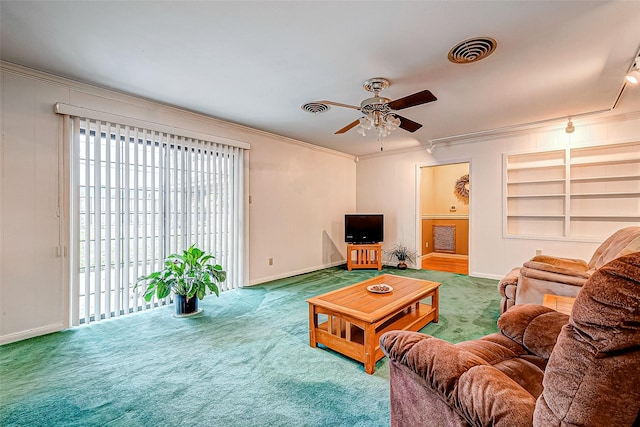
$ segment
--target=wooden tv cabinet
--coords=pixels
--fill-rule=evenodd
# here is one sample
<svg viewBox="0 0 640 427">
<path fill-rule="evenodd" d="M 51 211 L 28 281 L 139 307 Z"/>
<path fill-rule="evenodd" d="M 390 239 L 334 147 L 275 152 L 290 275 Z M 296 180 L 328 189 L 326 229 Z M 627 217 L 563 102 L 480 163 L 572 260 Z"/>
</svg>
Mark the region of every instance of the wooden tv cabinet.
<svg viewBox="0 0 640 427">
<path fill-rule="evenodd" d="M 369 269 L 376 268 L 381 271 L 382 267 L 382 244 L 379 243 L 375 244 L 347 244 L 347 267 L 348 271 L 355 269 Z M 357 253 L 354 261 L 352 255 L 353 250 Z"/>
</svg>

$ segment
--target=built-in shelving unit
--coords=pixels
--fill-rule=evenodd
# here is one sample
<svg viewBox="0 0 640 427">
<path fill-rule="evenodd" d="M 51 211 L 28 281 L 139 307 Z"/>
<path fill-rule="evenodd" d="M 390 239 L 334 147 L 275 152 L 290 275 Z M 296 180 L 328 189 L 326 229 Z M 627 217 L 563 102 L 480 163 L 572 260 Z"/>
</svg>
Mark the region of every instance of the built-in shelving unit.
<svg viewBox="0 0 640 427">
<path fill-rule="evenodd" d="M 504 155 L 504 231 L 506 236 L 565 238 L 588 238 L 606 236 L 623 227 L 640 223 L 640 142 L 580 148 L 570 148 L 532 153 Z"/>
</svg>

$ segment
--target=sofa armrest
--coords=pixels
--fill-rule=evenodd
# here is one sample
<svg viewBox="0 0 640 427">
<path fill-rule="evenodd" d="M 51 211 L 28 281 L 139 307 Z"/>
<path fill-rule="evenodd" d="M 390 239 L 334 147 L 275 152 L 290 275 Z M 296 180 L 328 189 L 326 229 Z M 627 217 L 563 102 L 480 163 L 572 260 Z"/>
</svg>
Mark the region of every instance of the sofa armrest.
<svg viewBox="0 0 640 427">
<path fill-rule="evenodd" d="M 519 267 L 514 268 L 501 279 L 498 284 L 498 290 L 501 296 L 515 298 L 515 293 L 511 296 L 507 295 L 507 288 L 510 286 L 517 286 L 517 284 L 520 273 L 521 268 Z"/>
<path fill-rule="evenodd" d="M 381 335 L 380 344 L 382 350 L 390 359 L 395 360 L 408 367 L 419 376 L 423 378 L 444 396 L 449 396 L 452 389 L 457 385 L 457 381 L 461 374 L 476 365 L 487 364 L 482 359 L 466 351 L 460 349 L 448 342 L 423 333 L 406 331 L 391 331 Z"/>
<path fill-rule="evenodd" d="M 514 381 L 479 357 L 448 342 L 422 333 L 403 331 L 391 331 L 382 335 L 380 342 L 381 348 L 393 365 L 399 365 L 400 369 L 412 372 L 415 378 L 471 424 L 500 426 L 531 425 L 535 406 L 535 398 Z"/>
<path fill-rule="evenodd" d="M 522 346 L 530 352 L 535 355 L 548 360 L 555 345 L 558 336 L 563 326 L 568 323 L 569 316 L 555 311 L 550 308 L 538 305 L 526 304 L 522 304 L 514 306 L 501 315 L 497 324 L 501 333 Z"/>
</svg>

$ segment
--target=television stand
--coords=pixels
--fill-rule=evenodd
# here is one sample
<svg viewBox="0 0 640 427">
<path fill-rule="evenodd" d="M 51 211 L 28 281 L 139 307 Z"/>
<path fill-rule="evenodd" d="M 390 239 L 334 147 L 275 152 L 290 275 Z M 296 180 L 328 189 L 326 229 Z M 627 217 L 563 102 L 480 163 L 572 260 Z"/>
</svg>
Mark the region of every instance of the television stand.
<svg viewBox="0 0 640 427">
<path fill-rule="evenodd" d="M 375 244 L 347 244 L 347 267 L 348 271 L 355 269 L 367 269 L 376 268 L 381 271 L 382 267 L 382 244 L 379 243 Z M 353 250 L 357 253 L 354 261 L 352 255 Z"/>
</svg>

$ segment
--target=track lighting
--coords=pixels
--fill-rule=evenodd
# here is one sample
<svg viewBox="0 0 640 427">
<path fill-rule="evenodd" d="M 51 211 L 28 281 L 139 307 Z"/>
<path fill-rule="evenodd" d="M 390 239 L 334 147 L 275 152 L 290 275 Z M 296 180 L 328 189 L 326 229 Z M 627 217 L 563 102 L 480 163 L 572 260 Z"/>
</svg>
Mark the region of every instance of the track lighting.
<svg viewBox="0 0 640 427">
<path fill-rule="evenodd" d="M 626 75 L 626 81 L 632 84 L 637 84 L 640 80 L 640 69 L 636 67 L 630 72 Z"/>
<path fill-rule="evenodd" d="M 633 65 L 629 71 L 626 75 L 625 78 L 627 82 L 635 85 L 636 83 L 637 85 L 640 80 L 640 55 L 639 53 L 635 60 Z"/>
<path fill-rule="evenodd" d="M 428 147 L 427 146 L 426 150 L 428 154 L 432 154 L 434 149 L 434 145 L 432 141 L 430 141 Z"/>
<path fill-rule="evenodd" d="M 569 134 L 574 132 L 575 130 L 575 128 L 571 120 L 569 117 L 567 125 L 565 129 L 565 132 Z"/>
</svg>

